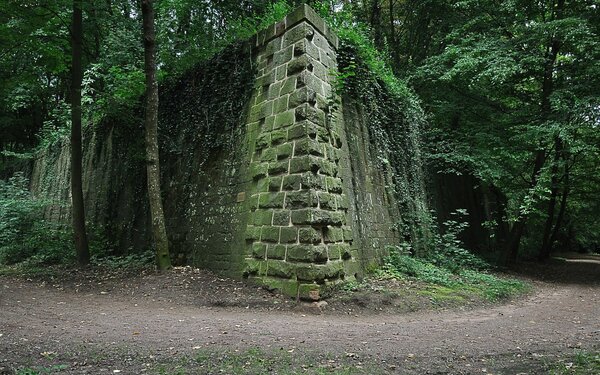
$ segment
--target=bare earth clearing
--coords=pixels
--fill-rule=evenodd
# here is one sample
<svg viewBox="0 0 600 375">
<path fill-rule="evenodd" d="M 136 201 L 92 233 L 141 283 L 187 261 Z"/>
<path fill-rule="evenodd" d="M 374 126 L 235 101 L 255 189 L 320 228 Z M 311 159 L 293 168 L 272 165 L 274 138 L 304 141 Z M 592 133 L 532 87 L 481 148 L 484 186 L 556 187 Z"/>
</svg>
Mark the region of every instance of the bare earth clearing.
<svg viewBox="0 0 600 375">
<path fill-rule="evenodd" d="M 600 351 L 600 262 L 597 257 L 580 258 L 533 269 L 536 276 L 531 278 L 535 290 L 528 296 L 499 305 L 462 311 L 455 309 L 395 314 L 391 311 L 378 312 L 331 303 L 318 315 L 315 308 L 299 308 L 294 302 L 243 284 L 188 270 L 181 270 L 165 275 L 140 275 L 99 280 L 84 273 L 72 275 L 74 279 L 56 283 L 0 276 L 0 373 L 43 366 L 44 371 L 75 374 L 118 373 L 127 374 L 150 373 L 213 373 L 196 358 L 201 354 L 219 362 L 222 353 L 242 353 L 259 348 L 267 356 L 285 356 L 293 362 L 315 364 L 312 368 L 297 367 L 290 372 L 336 371 L 342 369 L 364 373 L 439 374 L 545 374 L 549 366 L 573 356 L 574 350 Z"/>
</svg>

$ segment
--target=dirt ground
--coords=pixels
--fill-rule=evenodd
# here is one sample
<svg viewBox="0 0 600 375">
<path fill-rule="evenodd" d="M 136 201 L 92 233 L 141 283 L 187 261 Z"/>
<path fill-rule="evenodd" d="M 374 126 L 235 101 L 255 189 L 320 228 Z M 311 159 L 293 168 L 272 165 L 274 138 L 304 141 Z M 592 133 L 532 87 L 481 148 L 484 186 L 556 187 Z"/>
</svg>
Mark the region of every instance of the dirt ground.
<svg viewBox="0 0 600 375">
<path fill-rule="evenodd" d="M 133 275 L 74 272 L 64 281 L 0 277 L 0 373 L 25 373 L 24 368 L 38 368 L 40 373 L 83 374 L 110 374 L 171 373 L 172 364 L 200 353 L 210 356 L 259 349 L 266 355 L 281 353 L 303 360 L 309 358 L 317 363 L 340 363 L 340 368 L 365 369 L 363 373 L 435 374 L 546 374 L 548 366 L 573 355 L 577 350 L 600 352 L 600 258 L 573 256 L 564 261 L 541 266 L 526 265 L 512 273 L 533 283 L 534 291 L 527 296 L 491 306 L 418 311 L 410 313 L 368 309 L 332 301 L 325 306 L 303 305 L 261 289 L 190 268 L 181 268 L 164 275 L 150 273 Z M 205 368 L 200 367 L 185 373 L 213 373 Z M 295 373 L 307 370 L 300 367 Z"/>
</svg>

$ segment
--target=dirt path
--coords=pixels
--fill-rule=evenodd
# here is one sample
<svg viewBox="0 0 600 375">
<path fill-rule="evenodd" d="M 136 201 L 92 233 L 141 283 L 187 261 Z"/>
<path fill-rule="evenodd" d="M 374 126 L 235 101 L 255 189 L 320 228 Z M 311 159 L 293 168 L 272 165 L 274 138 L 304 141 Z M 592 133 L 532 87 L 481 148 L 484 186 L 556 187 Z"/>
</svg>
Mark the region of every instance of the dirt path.
<svg viewBox="0 0 600 375">
<path fill-rule="evenodd" d="M 126 286 L 120 291 L 115 284 L 107 293 L 105 285 L 78 291 L 0 277 L 0 368 L 19 367 L 65 363 L 69 366 L 60 373 L 111 373 L 115 367 L 132 374 L 144 372 L 149 358 L 158 361 L 202 350 L 246 350 L 259 347 L 267 351 L 283 350 L 296 356 L 340 358 L 362 365 L 373 365 L 385 371 L 401 373 L 477 374 L 488 373 L 542 373 L 544 367 L 562 357 L 573 354 L 574 348 L 600 351 L 600 264 L 578 261 L 564 266 L 553 281 L 535 281 L 536 292 L 526 298 L 496 307 L 466 311 L 421 312 L 405 315 L 371 314 L 355 316 L 330 311 L 318 316 L 287 309 L 271 311 L 267 309 L 198 306 L 189 295 L 173 296 L 173 300 L 160 300 L 147 293 L 133 295 Z M 151 290 L 158 288 L 146 279 L 145 286 Z"/>
</svg>

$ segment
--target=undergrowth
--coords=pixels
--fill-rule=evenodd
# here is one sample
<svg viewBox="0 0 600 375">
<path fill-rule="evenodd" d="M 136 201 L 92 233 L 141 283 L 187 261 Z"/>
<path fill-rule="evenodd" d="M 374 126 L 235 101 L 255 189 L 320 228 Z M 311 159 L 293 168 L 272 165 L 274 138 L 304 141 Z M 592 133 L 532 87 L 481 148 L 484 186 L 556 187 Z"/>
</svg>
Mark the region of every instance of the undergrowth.
<svg viewBox="0 0 600 375">
<path fill-rule="evenodd" d="M 527 284 L 518 280 L 501 278 L 491 274 L 486 270 L 477 270 L 460 267 L 450 259 L 446 259 L 442 264 L 453 264 L 449 266 L 439 265 L 427 258 L 416 258 L 410 255 L 401 253 L 398 248 L 390 249 L 390 255 L 386 257 L 384 265 L 377 273 L 378 277 L 402 279 L 413 279 L 445 287 L 456 291 L 467 290 L 476 293 L 489 300 L 494 301 L 524 293 L 528 288 Z"/>
<path fill-rule="evenodd" d="M 565 375 L 570 374 L 577 375 L 600 374 L 600 352 L 593 352 L 581 350 L 577 350 L 572 357 L 567 360 L 565 360 L 552 364 L 548 372 L 551 375 Z"/>
</svg>

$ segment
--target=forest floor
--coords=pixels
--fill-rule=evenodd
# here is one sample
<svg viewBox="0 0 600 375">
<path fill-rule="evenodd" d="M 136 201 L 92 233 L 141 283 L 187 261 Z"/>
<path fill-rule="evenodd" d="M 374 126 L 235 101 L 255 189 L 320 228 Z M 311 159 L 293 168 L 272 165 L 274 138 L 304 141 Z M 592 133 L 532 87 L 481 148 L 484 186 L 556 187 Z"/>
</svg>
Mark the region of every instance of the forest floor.
<svg viewBox="0 0 600 375">
<path fill-rule="evenodd" d="M 0 276 L 0 374 L 258 374 L 334 373 L 343 374 L 491 374 L 600 373 L 600 256 L 571 256 L 542 266 L 526 264 L 511 272 L 511 276 L 527 280 L 533 285 L 533 291 L 519 298 L 481 306 L 479 301 L 462 301 L 457 304 L 438 303 L 433 299 L 416 299 L 407 305 L 383 299 L 378 291 L 352 299 L 330 299 L 327 304 L 301 304 L 261 289 L 189 268 L 180 268 L 166 274 L 80 271 L 63 274 L 61 278 Z M 404 289 L 418 288 L 407 283 Z"/>
</svg>

